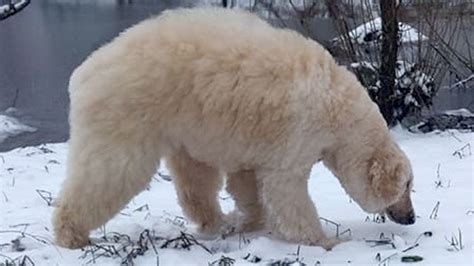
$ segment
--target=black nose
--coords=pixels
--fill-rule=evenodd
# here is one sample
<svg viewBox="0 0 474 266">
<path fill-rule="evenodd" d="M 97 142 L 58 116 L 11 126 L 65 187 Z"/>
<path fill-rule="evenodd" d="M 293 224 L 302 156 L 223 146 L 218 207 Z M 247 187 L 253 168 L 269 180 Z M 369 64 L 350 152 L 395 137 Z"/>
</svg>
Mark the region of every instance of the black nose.
<svg viewBox="0 0 474 266">
<path fill-rule="evenodd" d="M 402 217 L 404 218 L 399 219 L 399 223 L 405 225 L 409 225 L 414 224 L 416 220 L 416 216 L 415 216 L 414 212 L 412 212 L 406 217 Z"/>
<path fill-rule="evenodd" d="M 390 219 L 395 222 L 399 224 L 405 225 L 409 225 L 414 224 L 416 220 L 416 216 L 414 212 L 413 211 L 408 214 L 409 215 L 403 216 L 399 216 L 389 211 L 387 213 Z"/>
<path fill-rule="evenodd" d="M 416 220 L 416 217 L 414 213 L 411 213 L 409 217 L 406 219 L 406 223 L 407 225 L 414 224 Z"/>
</svg>

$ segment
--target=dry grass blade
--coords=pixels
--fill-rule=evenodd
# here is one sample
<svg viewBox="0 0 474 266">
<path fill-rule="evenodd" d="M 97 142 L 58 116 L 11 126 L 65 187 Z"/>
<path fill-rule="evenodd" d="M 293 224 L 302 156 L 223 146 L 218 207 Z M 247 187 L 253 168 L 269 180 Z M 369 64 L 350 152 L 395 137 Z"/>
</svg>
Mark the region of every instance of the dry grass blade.
<svg viewBox="0 0 474 266">
<path fill-rule="evenodd" d="M 471 146 L 469 142 L 468 144 L 467 144 L 456 150 L 452 153 L 453 156 L 457 156 L 461 159 L 465 158 L 464 157 L 470 156 L 472 155 Z"/>
<path fill-rule="evenodd" d="M 103 257 L 112 258 L 119 258 L 121 261 L 121 265 L 135 265 L 134 259 L 140 256 L 144 256 L 151 248 L 158 257 L 158 252 L 154 242 L 162 239 L 162 238 L 153 236 L 153 235 L 147 228 L 141 232 L 137 241 L 132 241 L 131 237 L 127 235 L 114 232 L 109 233 L 100 239 L 106 241 L 105 243 L 94 243 L 86 248 L 80 258 L 83 259 L 88 259 L 85 264 L 97 263 L 98 259 Z"/>
<path fill-rule="evenodd" d="M 434 220 L 437 219 L 438 215 L 438 213 L 440 205 L 440 201 L 437 201 L 437 202 L 434 207 L 429 217 L 429 218 Z"/>
<path fill-rule="evenodd" d="M 45 190 L 41 190 L 37 189 L 36 191 L 39 196 L 46 202 L 48 206 L 52 206 L 53 202 L 54 198 L 53 200 L 52 193 L 50 192 Z"/>
<path fill-rule="evenodd" d="M 18 234 L 22 237 L 27 237 L 32 239 L 42 244 L 47 245 L 51 245 L 52 243 L 48 240 L 46 238 L 31 234 L 23 231 L 13 230 L 2 230 L 1 229 L 0 234 L 5 233 L 11 233 Z"/>
<path fill-rule="evenodd" d="M 168 240 L 163 244 L 159 247 L 162 248 L 166 248 L 171 247 L 177 249 L 183 249 L 190 250 L 190 247 L 195 245 L 199 246 L 209 253 L 210 254 L 214 254 L 208 248 L 201 243 L 196 240 L 194 236 L 181 231 L 181 235 L 178 237 L 171 239 Z"/>
<path fill-rule="evenodd" d="M 463 241 L 462 232 L 460 228 L 458 228 L 458 233 L 457 235 L 453 233 L 452 237 L 451 235 L 451 240 L 446 237 L 445 238 L 446 240 L 450 245 L 448 249 L 448 251 L 459 251 L 463 249 L 464 248 Z"/>
</svg>

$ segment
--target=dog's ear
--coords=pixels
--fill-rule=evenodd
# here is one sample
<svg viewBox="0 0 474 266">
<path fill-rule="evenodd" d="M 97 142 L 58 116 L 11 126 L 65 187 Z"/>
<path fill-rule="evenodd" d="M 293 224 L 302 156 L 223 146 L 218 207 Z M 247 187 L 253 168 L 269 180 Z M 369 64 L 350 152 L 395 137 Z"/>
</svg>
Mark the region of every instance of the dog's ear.
<svg viewBox="0 0 474 266">
<path fill-rule="evenodd" d="M 386 204 L 390 204 L 396 201 L 403 191 L 402 187 L 403 179 L 403 166 L 401 161 L 397 157 L 393 156 L 387 156 L 387 154 L 375 153 L 373 158 L 369 161 L 368 170 L 369 179 L 371 180 L 372 189 L 377 197 L 384 199 Z"/>
</svg>

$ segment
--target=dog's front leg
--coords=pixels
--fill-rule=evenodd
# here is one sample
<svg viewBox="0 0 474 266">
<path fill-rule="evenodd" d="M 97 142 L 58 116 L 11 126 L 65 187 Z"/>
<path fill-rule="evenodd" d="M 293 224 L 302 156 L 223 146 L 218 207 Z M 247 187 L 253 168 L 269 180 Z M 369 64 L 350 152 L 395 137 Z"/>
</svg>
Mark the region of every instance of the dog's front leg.
<svg viewBox="0 0 474 266">
<path fill-rule="evenodd" d="M 282 238 L 289 241 L 303 244 L 320 246 L 328 250 L 338 243 L 338 239 L 326 237 L 322 228 L 317 211 L 309 195 L 307 186 L 310 169 L 302 170 L 267 170 L 257 172 L 257 178 L 261 179 L 262 189 L 261 196 L 267 215 L 267 223 L 271 228 L 273 233 Z"/>
</svg>

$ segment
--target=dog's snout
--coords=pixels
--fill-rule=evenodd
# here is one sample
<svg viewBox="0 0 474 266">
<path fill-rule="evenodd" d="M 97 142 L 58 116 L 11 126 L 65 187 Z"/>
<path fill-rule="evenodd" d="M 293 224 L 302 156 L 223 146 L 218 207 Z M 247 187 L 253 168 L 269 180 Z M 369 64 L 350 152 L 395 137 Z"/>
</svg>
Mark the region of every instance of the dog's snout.
<svg viewBox="0 0 474 266">
<path fill-rule="evenodd" d="M 387 211 L 388 217 L 393 221 L 399 224 L 405 225 L 409 225 L 414 224 L 416 220 L 416 216 L 414 212 L 415 211 L 412 211 L 406 215 L 399 215 L 394 213 L 390 211 Z"/>
<path fill-rule="evenodd" d="M 416 216 L 415 216 L 414 212 L 411 212 L 407 217 L 403 219 L 403 222 L 405 223 L 401 223 L 407 225 L 414 224 L 416 220 Z"/>
</svg>

